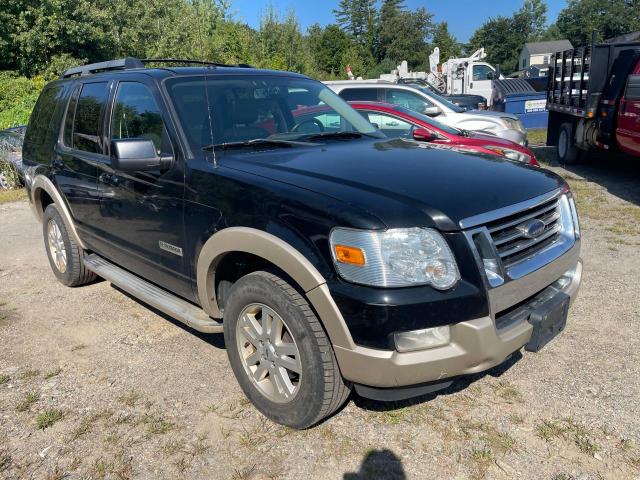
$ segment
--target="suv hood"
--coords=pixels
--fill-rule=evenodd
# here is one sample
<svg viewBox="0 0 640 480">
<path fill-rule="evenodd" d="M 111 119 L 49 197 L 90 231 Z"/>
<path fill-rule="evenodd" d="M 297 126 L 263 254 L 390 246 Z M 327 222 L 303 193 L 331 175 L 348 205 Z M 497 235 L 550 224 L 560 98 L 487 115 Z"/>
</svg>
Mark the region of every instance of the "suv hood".
<svg viewBox="0 0 640 480">
<path fill-rule="evenodd" d="M 459 231 L 459 222 L 463 219 L 530 199 L 563 186 L 565 182 L 552 172 L 514 162 L 492 155 L 483 155 L 461 152 L 449 147 L 442 147 L 403 140 L 364 140 L 332 141 L 321 147 L 274 149 L 264 151 L 248 150 L 225 152 L 219 165 L 293 185 L 331 197 L 361 209 L 377 217 L 389 228 L 420 226 L 438 228 L 444 231 Z"/>
</svg>

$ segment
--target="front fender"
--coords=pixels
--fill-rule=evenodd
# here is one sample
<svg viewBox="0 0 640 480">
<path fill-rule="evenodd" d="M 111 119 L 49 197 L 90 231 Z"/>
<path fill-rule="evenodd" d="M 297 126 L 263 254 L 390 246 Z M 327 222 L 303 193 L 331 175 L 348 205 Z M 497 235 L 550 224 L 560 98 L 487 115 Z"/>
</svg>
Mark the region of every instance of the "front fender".
<svg viewBox="0 0 640 480">
<path fill-rule="evenodd" d="M 222 318 L 222 313 L 217 302 L 215 287 L 215 272 L 217 266 L 226 253 L 241 252 L 252 254 L 262 258 L 275 265 L 289 275 L 304 292 L 317 313 L 333 344 L 352 350 L 355 346 L 345 322 L 330 294 L 324 278 L 307 258 L 285 241 L 271 234 L 257 229 L 244 227 L 231 227 L 219 231 L 209 238 L 200 251 L 197 261 L 197 288 L 199 300 L 203 309 L 214 318 Z"/>
</svg>

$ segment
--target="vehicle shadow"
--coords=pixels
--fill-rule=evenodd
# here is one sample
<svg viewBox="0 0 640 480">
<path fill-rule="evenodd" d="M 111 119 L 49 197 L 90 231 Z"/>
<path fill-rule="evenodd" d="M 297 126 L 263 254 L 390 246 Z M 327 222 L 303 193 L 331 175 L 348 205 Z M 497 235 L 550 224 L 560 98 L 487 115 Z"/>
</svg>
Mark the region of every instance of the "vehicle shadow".
<svg viewBox="0 0 640 480">
<path fill-rule="evenodd" d="M 590 152 L 588 156 L 584 158 L 582 162 L 574 165 L 561 165 L 557 160 L 555 149 L 548 147 L 534 147 L 532 149 L 537 157 L 545 163 L 553 167 L 561 167 L 569 173 L 601 186 L 614 196 L 631 203 L 640 206 L 640 159 L 621 154 L 609 154 L 597 152 Z"/>
<path fill-rule="evenodd" d="M 382 412 L 395 410 L 424 403 L 431 401 L 440 396 L 446 396 L 458 393 L 466 389 L 475 382 L 487 376 L 498 378 L 501 376 L 514 365 L 524 357 L 521 352 L 517 351 L 503 363 L 493 368 L 480 373 L 456 378 L 452 385 L 444 389 L 434 392 L 405 400 L 386 402 L 368 399 L 355 394 L 352 395 L 355 405 L 363 409 L 371 411 Z"/>
<path fill-rule="evenodd" d="M 346 473 L 342 476 L 344 480 L 403 480 L 407 478 L 400 458 L 390 450 L 386 449 L 369 451 L 363 460 L 358 471 Z"/>
<path fill-rule="evenodd" d="M 131 295 L 114 284 L 110 284 L 113 288 L 130 299 L 159 316 L 168 322 L 172 323 L 175 326 L 184 330 L 194 336 L 214 347 L 221 350 L 225 349 L 224 337 L 222 333 L 203 333 L 196 330 L 170 316 L 150 305 Z"/>
</svg>

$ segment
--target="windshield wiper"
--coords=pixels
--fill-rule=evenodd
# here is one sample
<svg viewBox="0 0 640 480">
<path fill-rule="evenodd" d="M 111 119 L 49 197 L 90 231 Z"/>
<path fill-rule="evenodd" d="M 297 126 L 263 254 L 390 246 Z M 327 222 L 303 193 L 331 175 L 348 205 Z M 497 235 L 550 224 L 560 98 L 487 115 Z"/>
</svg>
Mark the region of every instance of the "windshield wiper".
<svg viewBox="0 0 640 480">
<path fill-rule="evenodd" d="M 310 134 L 302 138 L 310 140 L 316 139 L 335 138 L 346 138 L 344 139 L 353 138 L 353 139 L 360 138 L 366 136 L 374 138 L 378 138 L 371 134 L 364 133 L 351 131 L 342 131 L 338 132 L 326 132 Z"/>
<path fill-rule="evenodd" d="M 313 145 L 307 142 L 278 139 L 258 139 L 260 138 L 246 141 L 230 142 L 226 142 L 204 146 L 202 150 L 222 149 L 222 150 L 238 148 L 253 147 L 272 146 L 284 148 L 290 148 L 294 146 L 309 146 Z"/>
</svg>

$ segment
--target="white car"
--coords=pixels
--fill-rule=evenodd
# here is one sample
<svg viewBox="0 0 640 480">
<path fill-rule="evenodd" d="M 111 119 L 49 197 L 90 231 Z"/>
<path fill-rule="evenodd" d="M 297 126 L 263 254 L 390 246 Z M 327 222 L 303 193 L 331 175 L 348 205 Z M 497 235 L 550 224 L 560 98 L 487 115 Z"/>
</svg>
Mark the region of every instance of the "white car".
<svg viewBox="0 0 640 480">
<path fill-rule="evenodd" d="M 350 80 L 346 81 L 335 81 L 325 82 L 330 88 L 346 101 L 368 101 L 383 102 L 400 105 L 415 111 L 433 117 L 437 117 L 438 122 L 463 130 L 482 132 L 495 135 L 515 142 L 523 146 L 527 146 L 527 136 L 526 132 L 517 116 L 508 113 L 479 110 L 466 111 L 438 95 L 425 88 L 391 83 L 378 80 Z"/>
</svg>

